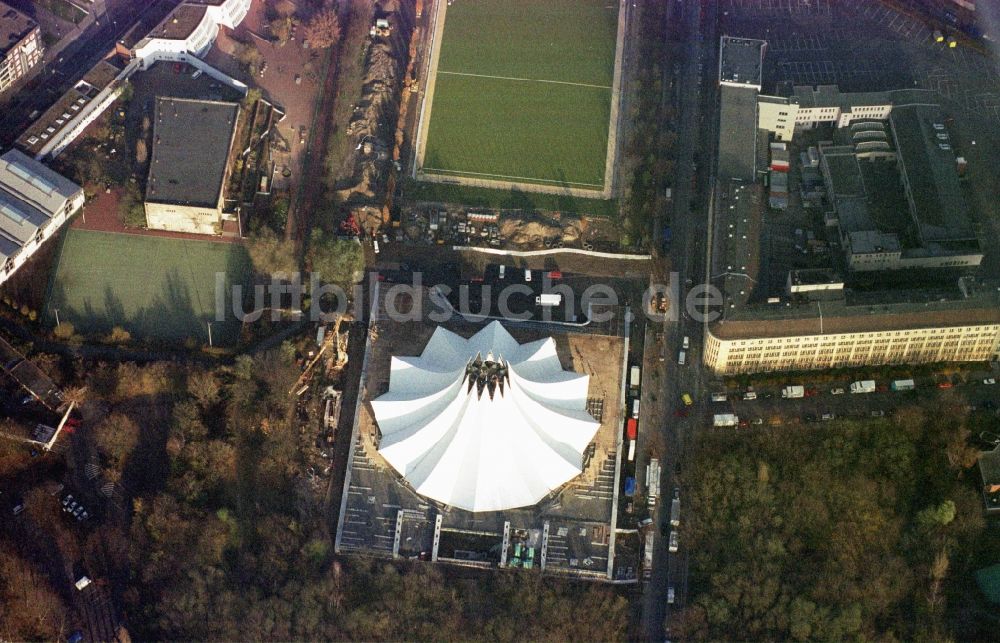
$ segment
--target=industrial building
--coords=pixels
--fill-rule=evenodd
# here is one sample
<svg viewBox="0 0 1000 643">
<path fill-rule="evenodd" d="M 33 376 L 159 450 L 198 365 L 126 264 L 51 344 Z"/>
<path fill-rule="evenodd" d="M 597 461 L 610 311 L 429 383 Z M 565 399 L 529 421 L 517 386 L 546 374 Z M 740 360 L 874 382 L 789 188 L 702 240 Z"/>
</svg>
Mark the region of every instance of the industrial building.
<svg viewBox="0 0 1000 643">
<path fill-rule="evenodd" d="M 37 23 L 28 16 L 0 1 L 0 95 L 24 77 L 42 60 L 43 48 L 40 29 Z"/>
<path fill-rule="evenodd" d="M 756 165 L 757 127 L 747 127 L 748 122 L 753 122 L 756 117 L 757 97 L 761 89 L 763 57 L 766 49 L 766 42 L 759 40 L 723 36 L 720 47 L 719 79 L 721 95 L 719 163 L 720 174 L 747 181 L 754 180 Z"/>
<path fill-rule="evenodd" d="M 0 258 L 3 262 L 3 268 L 0 272 L 0 284 L 5 281 L 84 204 L 84 194 L 82 188 L 45 166 L 17 150 L 11 150 L 0 156 L 0 215 Z"/>
<path fill-rule="evenodd" d="M 222 233 L 224 188 L 229 175 L 231 153 L 240 109 L 238 103 L 159 97 L 156 102 L 153 126 L 153 142 L 144 205 L 148 228 L 153 229 L 204 234 L 218 234 Z"/>
<path fill-rule="evenodd" d="M 719 69 L 722 100 L 719 152 L 720 192 L 713 215 L 711 280 L 724 294 L 719 317 L 707 325 L 703 361 L 713 372 L 729 374 L 769 371 L 821 369 L 869 365 L 991 360 L 1000 356 L 1000 297 L 996 285 L 971 274 L 984 258 L 958 176 L 962 164 L 951 144 L 945 117 L 930 92 L 915 90 L 842 94 L 835 86 L 795 87 L 775 95 L 758 95 L 760 83 L 751 82 L 743 92 L 753 92 L 756 111 L 746 109 L 746 94 L 734 94 L 723 64 Z M 753 151 L 741 153 L 731 140 L 740 130 L 757 132 Z M 791 201 L 796 211 L 786 215 Z"/>
</svg>

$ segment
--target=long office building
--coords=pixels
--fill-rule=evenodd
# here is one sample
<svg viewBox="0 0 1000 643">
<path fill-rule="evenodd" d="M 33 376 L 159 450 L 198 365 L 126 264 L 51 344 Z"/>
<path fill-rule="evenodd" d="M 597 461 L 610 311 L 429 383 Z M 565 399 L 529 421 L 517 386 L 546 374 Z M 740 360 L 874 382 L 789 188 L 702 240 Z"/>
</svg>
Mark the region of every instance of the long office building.
<svg viewBox="0 0 1000 643">
<path fill-rule="evenodd" d="M 982 294 L 972 300 L 881 305 L 830 301 L 798 305 L 791 312 L 778 302 L 771 311 L 758 309 L 747 314 L 726 318 L 709 325 L 704 352 L 704 363 L 714 372 L 722 374 L 823 369 L 883 364 L 904 364 L 992 360 L 1000 356 L 1000 302 L 995 294 Z"/>
</svg>

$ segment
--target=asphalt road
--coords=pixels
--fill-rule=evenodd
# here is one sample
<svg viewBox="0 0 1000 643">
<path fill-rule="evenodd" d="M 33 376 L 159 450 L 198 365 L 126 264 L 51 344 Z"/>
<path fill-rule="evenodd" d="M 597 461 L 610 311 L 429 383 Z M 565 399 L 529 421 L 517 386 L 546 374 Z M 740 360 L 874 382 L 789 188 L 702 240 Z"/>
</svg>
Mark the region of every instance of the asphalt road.
<svg viewBox="0 0 1000 643">
<path fill-rule="evenodd" d="M 708 170 L 714 166 L 716 99 L 714 78 L 717 11 L 715 2 L 698 3 L 682 2 L 680 15 L 685 39 L 677 86 L 679 124 L 675 175 L 673 183 L 673 200 L 667 213 L 673 233 L 668 258 L 681 289 L 681 301 L 671 304 L 682 308 L 677 321 L 669 321 L 664 325 L 665 355 L 660 393 L 664 402 L 664 424 L 658 429 L 665 433 L 666 456 L 661 463 L 660 489 L 663 499 L 653 517 L 657 533 L 651 577 L 644 588 L 642 626 L 646 639 L 661 641 L 669 637 L 669 610 L 684 605 L 688 575 L 686 546 L 682 539 L 678 553 L 668 553 L 669 501 L 687 453 L 707 411 L 705 402 L 706 378 L 701 363 L 702 327 L 683 308 L 688 285 L 700 283 L 705 279 L 705 257 L 708 210 L 713 180 Z M 683 408 L 682 393 L 690 393 L 696 401 L 686 417 L 675 416 Z M 684 335 L 690 340 L 685 366 L 678 365 L 677 359 Z M 675 591 L 675 603 L 668 606 L 666 597 L 671 586 Z M 664 65 L 671 69 L 674 61 L 665 61 Z"/>
</svg>

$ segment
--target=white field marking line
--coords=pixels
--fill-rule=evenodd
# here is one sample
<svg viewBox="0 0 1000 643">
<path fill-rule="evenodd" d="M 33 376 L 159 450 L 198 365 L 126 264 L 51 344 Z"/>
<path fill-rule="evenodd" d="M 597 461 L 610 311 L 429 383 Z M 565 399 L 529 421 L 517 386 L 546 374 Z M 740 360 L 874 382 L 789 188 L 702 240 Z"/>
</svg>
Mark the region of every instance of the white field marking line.
<svg viewBox="0 0 1000 643">
<path fill-rule="evenodd" d="M 555 84 L 595 88 L 612 90 L 611 86 L 564 81 L 513 77 L 500 76 L 448 71 L 444 71 L 439 69 L 436 73 L 440 75 L 451 75 L 473 77 L 514 81 L 527 82 L 533 82 Z"/>
<path fill-rule="evenodd" d="M 600 187 L 604 186 L 601 184 L 566 181 L 552 180 L 535 177 L 526 177 L 487 173 L 483 173 L 459 170 L 453 170 L 442 168 L 425 167 L 422 169 L 426 172 L 434 172 L 449 173 L 459 178 L 463 175 L 467 174 L 476 176 L 537 182 L 542 183 L 577 185 Z"/>
</svg>

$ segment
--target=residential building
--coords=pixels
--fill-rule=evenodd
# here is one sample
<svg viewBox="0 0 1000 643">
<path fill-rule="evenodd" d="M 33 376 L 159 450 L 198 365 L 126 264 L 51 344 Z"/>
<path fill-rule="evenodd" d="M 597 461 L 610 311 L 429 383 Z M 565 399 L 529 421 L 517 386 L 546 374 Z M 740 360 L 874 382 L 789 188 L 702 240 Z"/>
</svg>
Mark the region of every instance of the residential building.
<svg viewBox="0 0 1000 643">
<path fill-rule="evenodd" d="M 134 46 L 133 55 L 140 60 L 143 69 L 160 60 L 183 62 L 194 64 L 210 50 L 215 41 L 220 27 L 236 28 L 246 16 L 252 0 L 189 0 L 180 4 L 164 18 L 162 22 Z"/>
<path fill-rule="evenodd" d="M 159 97 L 156 102 L 153 127 L 153 141 L 144 207 L 149 228 L 202 234 L 220 234 L 222 230 L 224 187 L 229 176 L 230 158 L 240 109 L 238 103 Z"/>
<path fill-rule="evenodd" d="M 125 64 L 119 56 L 112 56 L 100 61 L 27 128 L 15 142 L 18 147 L 38 160 L 57 156 L 115 101 L 127 85 L 127 79 L 135 68 L 135 63 Z"/>
<path fill-rule="evenodd" d="M 84 194 L 82 188 L 18 150 L 9 150 L 0 157 L 0 239 L 0 261 L 4 262 L 0 275 L 0 283 L 6 281 L 49 238 L 84 204 Z"/>
<path fill-rule="evenodd" d="M 37 23 L 28 16 L 0 1 L 0 93 L 3 93 L 28 74 L 30 70 L 41 62 L 43 55 L 43 48 L 40 29 Z"/>
</svg>

